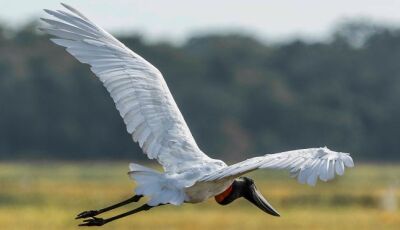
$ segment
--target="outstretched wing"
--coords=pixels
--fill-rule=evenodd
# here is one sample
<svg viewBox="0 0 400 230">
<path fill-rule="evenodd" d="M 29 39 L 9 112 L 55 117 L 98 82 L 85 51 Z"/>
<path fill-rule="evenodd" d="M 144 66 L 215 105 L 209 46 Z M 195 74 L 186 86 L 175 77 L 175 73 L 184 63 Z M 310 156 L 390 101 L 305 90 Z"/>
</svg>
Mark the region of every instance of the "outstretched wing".
<svg viewBox="0 0 400 230">
<path fill-rule="evenodd" d="M 251 158 L 246 160 L 221 169 L 203 177 L 198 181 L 210 181 L 219 180 L 230 177 L 235 178 L 257 169 L 269 168 L 274 169 L 289 169 L 292 177 L 296 177 L 300 183 L 306 183 L 310 185 L 315 185 L 319 176 L 321 180 L 326 181 L 334 178 L 335 174 L 343 175 L 345 167 L 353 167 L 354 165 L 353 161 L 349 154 L 332 151 L 325 147 L 326 148 L 315 148 L 296 150 L 274 154 L 269 154 L 259 157 Z"/>
<path fill-rule="evenodd" d="M 132 51 L 107 32 L 92 22 L 82 14 L 72 7 L 62 4 L 68 11 L 56 10 L 58 11 L 44 10 L 57 19 L 41 19 L 51 26 L 40 29 L 59 38 L 50 39 L 55 43 L 66 48 L 66 50 L 81 62 L 89 64 L 92 71 L 103 83 L 111 95 L 126 125 L 128 133 L 132 134 L 133 140 L 139 144 L 145 154 L 151 159 L 156 159 L 163 166 L 166 171 L 178 171 L 196 161 L 209 159 L 198 147 L 187 125 L 174 100 L 160 71 L 140 56 Z"/>
</svg>

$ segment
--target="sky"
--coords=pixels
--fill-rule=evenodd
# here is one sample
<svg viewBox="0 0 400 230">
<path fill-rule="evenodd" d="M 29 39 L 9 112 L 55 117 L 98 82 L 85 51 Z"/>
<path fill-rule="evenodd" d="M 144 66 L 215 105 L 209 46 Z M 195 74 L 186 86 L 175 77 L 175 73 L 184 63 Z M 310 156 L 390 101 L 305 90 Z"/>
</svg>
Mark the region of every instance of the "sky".
<svg viewBox="0 0 400 230">
<path fill-rule="evenodd" d="M 134 32 L 142 34 L 150 41 L 167 41 L 179 43 L 191 36 L 206 33 L 242 32 L 254 35 L 266 41 L 277 41 L 290 39 L 296 37 L 312 40 L 317 40 L 326 38 L 335 26 L 348 19 L 367 19 L 378 22 L 395 25 L 400 25 L 400 0 L 337 0 L 333 1 L 315 0 L 199 0 L 171 0 L 159 1 L 141 0 L 65 0 L 62 1 L 76 8 L 105 29 L 115 34 Z M 38 0 L 32 1 L 12 0 L 0 0 L 2 11 L 0 15 L 0 21 L 11 27 L 16 28 L 33 19 L 44 16 L 42 9 L 62 9 L 57 0 Z"/>
</svg>

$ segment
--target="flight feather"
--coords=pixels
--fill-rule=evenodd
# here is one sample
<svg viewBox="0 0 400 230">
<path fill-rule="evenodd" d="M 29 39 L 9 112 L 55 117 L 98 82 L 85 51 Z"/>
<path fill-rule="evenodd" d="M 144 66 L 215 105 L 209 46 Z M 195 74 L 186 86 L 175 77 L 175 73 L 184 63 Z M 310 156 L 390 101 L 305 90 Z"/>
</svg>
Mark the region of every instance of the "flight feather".
<svg viewBox="0 0 400 230">
<path fill-rule="evenodd" d="M 62 46 L 79 61 L 90 65 L 93 73 L 101 80 L 115 102 L 116 106 L 126 125 L 127 131 L 131 134 L 134 141 L 138 142 L 144 153 L 151 159 L 156 159 L 163 166 L 165 170 L 174 172 L 185 169 L 195 162 L 210 159 L 198 147 L 183 117 L 176 104 L 160 71 L 146 60 L 128 48 L 110 34 L 98 26 L 77 10 L 67 5 L 63 4 L 67 11 L 61 10 L 54 11 L 50 10 L 44 10 L 55 19 L 41 19 L 49 25 L 41 29 L 45 32 L 56 37 L 51 39 L 56 44 Z"/>
</svg>

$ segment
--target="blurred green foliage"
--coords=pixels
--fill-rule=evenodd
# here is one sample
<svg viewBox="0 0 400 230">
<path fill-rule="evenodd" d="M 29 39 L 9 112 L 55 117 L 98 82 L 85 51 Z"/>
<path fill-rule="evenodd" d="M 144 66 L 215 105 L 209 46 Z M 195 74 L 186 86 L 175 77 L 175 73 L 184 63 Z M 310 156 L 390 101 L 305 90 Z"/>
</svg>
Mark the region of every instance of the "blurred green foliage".
<svg viewBox="0 0 400 230">
<path fill-rule="evenodd" d="M 277 218 L 265 214 L 244 199 L 239 199 L 228 206 L 218 205 L 213 198 L 199 204 L 185 204 L 181 206 L 167 205 L 130 216 L 103 226 L 101 229 L 172 229 L 247 229 L 318 229 L 331 230 L 371 229 L 398 230 L 400 223 L 400 197 L 399 182 L 400 168 L 398 164 L 358 164 L 355 168 L 347 170 L 345 175 L 327 183 L 321 181 L 314 187 L 299 184 L 296 180 L 288 178 L 288 172 L 272 170 L 258 170 L 247 175 L 255 180 L 259 189 L 271 204 L 283 215 Z M 82 220 L 74 220 L 75 215 L 85 210 L 98 209 L 128 198 L 132 195 L 134 185 L 126 174 L 128 167 L 126 162 L 91 162 L 77 163 L 59 162 L 53 163 L 27 162 L 23 163 L 7 162 L 0 165 L 0 229 L 12 230 L 39 229 L 73 229 Z M 138 203 L 131 204 L 100 215 L 104 219 L 136 208 L 145 202 L 146 198 Z"/>
<path fill-rule="evenodd" d="M 322 42 L 307 42 L 299 40 L 276 44 L 265 44 L 252 37 L 238 34 L 222 35 L 204 35 L 191 38 L 179 46 L 166 43 L 147 44 L 139 35 L 120 37 L 121 41 L 159 68 L 166 80 L 201 149 L 211 156 L 236 162 L 247 157 L 299 148 L 326 146 L 339 151 L 351 152 L 356 160 L 367 160 L 384 161 L 399 160 L 400 100 L 400 30 L 393 28 L 365 23 L 349 23 L 337 27 L 329 40 Z M 5 28 L 0 28 L 0 159 L 119 159 L 124 158 L 145 159 L 141 151 L 126 132 L 124 125 L 108 94 L 86 65 L 81 64 L 60 48 L 50 42 L 47 37 L 37 32 L 37 25 L 33 23 L 17 31 L 11 32 Z"/>
</svg>

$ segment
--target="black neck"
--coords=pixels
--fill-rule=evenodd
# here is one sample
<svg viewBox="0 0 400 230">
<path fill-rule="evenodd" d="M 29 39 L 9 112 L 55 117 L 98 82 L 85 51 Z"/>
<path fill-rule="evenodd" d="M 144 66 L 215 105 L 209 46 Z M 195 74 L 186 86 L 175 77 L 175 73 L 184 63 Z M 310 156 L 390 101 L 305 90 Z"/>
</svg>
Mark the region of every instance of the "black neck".
<svg viewBox="0 0 400 230">
<path fill-rule="evenodd" d="M 246 197 L 246 194 L 247 196 L 249 192 L 248 189 L 248 181 L 244 180 L 241 178 L 239 178 L 234 181 L 232 185 L 232 189 L 229 195 L 226 196 L 223 200 L 219 202 L 217 201 L 218 203 L 222 205 L 226 205 L 241 197 Z"/>
</svg>

